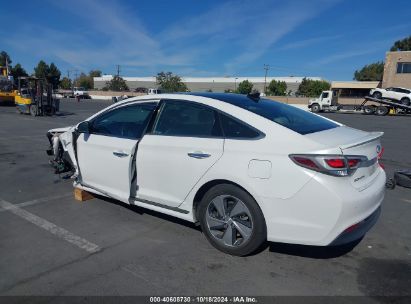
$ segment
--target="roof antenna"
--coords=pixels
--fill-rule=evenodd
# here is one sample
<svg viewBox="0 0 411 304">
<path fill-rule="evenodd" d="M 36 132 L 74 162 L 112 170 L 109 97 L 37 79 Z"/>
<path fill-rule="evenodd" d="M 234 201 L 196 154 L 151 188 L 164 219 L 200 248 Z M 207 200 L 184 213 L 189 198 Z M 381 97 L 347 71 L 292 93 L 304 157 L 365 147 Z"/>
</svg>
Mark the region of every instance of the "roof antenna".
<svg viewBox="0 0 411 304">
<path fill-rule="evenodd" d="M 258 91 L 254 91 L 252 92 L 247 94 L 247 98 L 248 97 L 254 101 L 257 102 L 260 100 L 260 93 Z"/>
</svg>

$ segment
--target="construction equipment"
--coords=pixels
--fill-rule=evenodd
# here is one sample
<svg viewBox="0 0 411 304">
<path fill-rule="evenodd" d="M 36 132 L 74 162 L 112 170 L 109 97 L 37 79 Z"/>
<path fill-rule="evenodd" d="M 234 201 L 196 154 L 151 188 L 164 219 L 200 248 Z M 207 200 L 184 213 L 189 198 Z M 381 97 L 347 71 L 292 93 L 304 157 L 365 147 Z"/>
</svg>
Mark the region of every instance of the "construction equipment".
<svg viewBox="0 0 411 304">
<path fill-rule="evenodd" d="M 29 114 L 33 116 L 53 115 L 59 111 L 59 100 L 53 97 L 53 89 L 52 85 L 47 80 L 43 78 L 31 77 L 18 77 L 18 93 L 15 98 L 15 102 L 17 110 L 20 114 Z"/>
<path fill-rule="evenodd" d="M 9 74 L 9 69 L 8 65 L 4 66 L 0 66 L 0 104 L 14 104 L 15 98 L 17 94 L 17 90 L 13 90 L 13 79 Z"/>
</svg>

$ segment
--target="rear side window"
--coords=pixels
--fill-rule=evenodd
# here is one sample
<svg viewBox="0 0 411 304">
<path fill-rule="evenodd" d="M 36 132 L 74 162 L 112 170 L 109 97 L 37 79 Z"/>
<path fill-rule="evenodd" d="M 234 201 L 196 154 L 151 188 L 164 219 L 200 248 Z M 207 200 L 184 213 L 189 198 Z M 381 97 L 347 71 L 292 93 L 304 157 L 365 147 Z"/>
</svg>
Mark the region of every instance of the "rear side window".
<svg viewBox="0 0 411 304">
<path fill-rule="evenodd" d="M 261 99 L 255 102 L 253 101 L 241 103 L 232 103 L 251 112 L 261 116 L 281 125 L 298 133 L 303 135 L 322 131 L 338 127 L 339 125 L 322 117 L 296 107 L 265 99 Z"/>
<path fill-rule="evenodd" d="M 220 114 L 222 127 L 224 134 L 225 138 L 236 138 L 251 139 L 259 137 L 261 134 L 257 131 L 251 127 L 243 123 L 236 119 L 235 119 L 223 114 Z"/>
<path fill-rule="evenodd" d="M 208 107 L 184 101 L 177 100 L 173 101 L 167 100 L 163 105 L 157 122 L 154 128 L 154 134 L 160 135 L 175 136 L 202 137 L 221 137 L 221 129 L 219 124 L 216 111 Z"/>
</svg>

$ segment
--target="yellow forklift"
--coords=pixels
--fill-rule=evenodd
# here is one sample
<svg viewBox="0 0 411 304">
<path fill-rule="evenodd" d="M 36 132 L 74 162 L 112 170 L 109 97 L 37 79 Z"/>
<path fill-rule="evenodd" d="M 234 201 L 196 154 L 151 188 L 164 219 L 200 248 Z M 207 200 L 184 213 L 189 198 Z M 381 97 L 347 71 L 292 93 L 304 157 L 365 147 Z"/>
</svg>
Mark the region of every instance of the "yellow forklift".
<svg viewBox="0 0 411 304">
<path fill-rule="evenodd" d="M 53 115 L 59 111 L 59 100 L 53 97 L 53 89 L 52 85 L 47 80 L 43 78 L 31 77 L 18 77 L 18 93 L 15 99 L 16 108 L 18 113 L 23 114 L 29 114 L 33 116 Z"/>
</svg>

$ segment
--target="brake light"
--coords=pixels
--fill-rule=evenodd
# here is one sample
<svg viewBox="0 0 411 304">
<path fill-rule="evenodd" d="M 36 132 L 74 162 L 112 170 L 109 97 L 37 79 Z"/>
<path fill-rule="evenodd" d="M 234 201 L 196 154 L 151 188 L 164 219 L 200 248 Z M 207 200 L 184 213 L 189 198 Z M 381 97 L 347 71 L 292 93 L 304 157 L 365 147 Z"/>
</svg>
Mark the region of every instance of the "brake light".
<svg viewBox="0 0 411 304">
<path fill-rule="evenodd" d="M 347 176 L 353 174 L 360 165 L 363 160 L 367 160 L 366 156 L 354 156 L 332 155 L 301 154 L 297 155 L 293 154 L 289 156 L 293 162 L 300 166 L 308 169 L 335 176 Z"/>
<path fill-rule="evenodd" d="M 341 158 L 336 158 L 338 159 L 325 159 L 326 164 L 332 168 L 345 168 L 346 164 L 345 165 L 345 160 Z"/>
<path fill-rule="evenodd" d="M 319 169 L 319 168 L 311 159 L 303 157 L 301 157 L 295 156 L 293 160 L 304 167 L 307 167 L 315 169 Z"/>
<path fill-rule="evenodd" d="M 383 163 L 381 161 L 384 151 L 384 147 L 381 147 L 381 148 L 377 156 L 377 159 L 379 164 L 382 169 L 385 169 L 385 167 Z"/>
<path fill-rule="evenodd" d="M 353 168 L 357 166 L 361 161 L 361 159 L 351 158 L 353 159 L 348 159 L 348 164 L 350 168 Z"/>
</svg>

